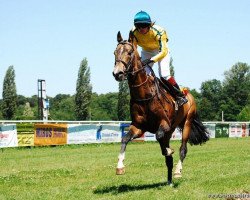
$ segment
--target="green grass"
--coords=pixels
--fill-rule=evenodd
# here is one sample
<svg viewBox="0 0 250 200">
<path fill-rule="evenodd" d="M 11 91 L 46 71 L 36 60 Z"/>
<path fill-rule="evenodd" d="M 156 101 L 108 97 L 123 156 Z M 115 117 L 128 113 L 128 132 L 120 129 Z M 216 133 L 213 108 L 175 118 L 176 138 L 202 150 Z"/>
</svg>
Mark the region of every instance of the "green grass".
<svg viewBox="0 0 250 200">
<path fill-rule="evenodd" d="M 122 176 L 116 176 L 115 171 L 120 144 L 77 145 L 50 147 L 14 148 L 3 149 L 0 153 L 0 199 L 76 199 L 137 199 L 149 200 L 158 199 L 174 199 L 178 200 L 187 199 L 209 199 L 208 194 L 238 194 L 246 191 L 250 192 L 250 138 L 237 138 L 212 139 L 202 146 L 188 146 L 188 153 L 183 167 L 183 178 L 178 180 L 174 179 L 174 187 L 170 187 L 166 185 L 166 171 L 164 158 L 161 154 L 159 144 L 154 142 L 142 143 L 130 143 L 127 148 L 125 164 L 126 166 L 126 174 Z M 172 141 L 171 146 L 176 152 L 174 155 L 174 163 L 178 163 L 178 150 L 180 145 L 180 141 Z"/>
</svg>

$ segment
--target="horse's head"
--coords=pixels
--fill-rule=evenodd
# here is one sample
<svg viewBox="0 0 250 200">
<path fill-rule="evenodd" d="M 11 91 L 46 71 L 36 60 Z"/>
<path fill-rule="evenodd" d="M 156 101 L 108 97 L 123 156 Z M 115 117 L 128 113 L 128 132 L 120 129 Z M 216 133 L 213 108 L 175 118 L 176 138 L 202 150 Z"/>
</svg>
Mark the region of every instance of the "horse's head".
<svg viewBox="0 0 250 200">
<path fill-rule="evenodd" d="M 132 32 L 130 32 L 129 40 L 123 40 L 123 39 L 120 32 L 120 30 L 117 35 L 117 40 L 118 44 L 115 51 L 114 50 L 115 60 L 115 64 L 113 72 L 113 75 L 117 81 L 122 81 L 126 78 L 129 71 L 132 70 L 132 63 L 134 55 L 135 50 L 134 49 L 132 41 Z"/>
</svg>

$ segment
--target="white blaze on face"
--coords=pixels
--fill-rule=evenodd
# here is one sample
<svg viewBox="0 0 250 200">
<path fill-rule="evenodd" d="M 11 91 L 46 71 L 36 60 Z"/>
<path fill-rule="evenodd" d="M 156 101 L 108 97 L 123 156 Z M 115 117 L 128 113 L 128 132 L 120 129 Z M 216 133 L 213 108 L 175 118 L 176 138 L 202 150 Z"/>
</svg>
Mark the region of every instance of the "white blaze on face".
<svg viewBox="0 0 250 200">
<path fill-rule="evenodd" d="M 116 65 L 113 71 L 113 75 L 114 73 L 115 75 L 119 73 L 120 71 L 120 67 Z"/>
</svg>

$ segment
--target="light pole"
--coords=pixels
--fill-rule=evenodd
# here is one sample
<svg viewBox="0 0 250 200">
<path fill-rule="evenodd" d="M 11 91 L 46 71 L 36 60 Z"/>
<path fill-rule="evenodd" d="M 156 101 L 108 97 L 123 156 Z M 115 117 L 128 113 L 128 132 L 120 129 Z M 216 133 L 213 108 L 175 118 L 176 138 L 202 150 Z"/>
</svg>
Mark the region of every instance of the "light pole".
<svg viewBox="0 0 250 200">
<path fill-rule="evenodd" d="M 224 111 L 222 111 L 222 122 L 224 122 Z"/>
<path fill-rule="evenodd" d="M 45 80 L 41 79 L 38 79 L 38 118 L 44 121 L 46 121 L 48 120 L 49 110 L 49 101 L 46 96 L 46 85 Z"/>
</svg>

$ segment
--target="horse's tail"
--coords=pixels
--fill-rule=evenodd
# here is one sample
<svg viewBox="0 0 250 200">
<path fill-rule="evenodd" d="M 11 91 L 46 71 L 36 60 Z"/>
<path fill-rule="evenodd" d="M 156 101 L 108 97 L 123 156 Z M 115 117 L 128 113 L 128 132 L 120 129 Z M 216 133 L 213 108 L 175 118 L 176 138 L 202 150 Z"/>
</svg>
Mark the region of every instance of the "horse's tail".
<svg viewBox="0 0 250 200">
<path fill-rule="evenodd" d="M 189 139 L 189 143 L 192 145 L 196 145 L 200 144 L 200 145 L 204 143 L 209 140 L 209 135 L 210 135 L 206 128 L 201 121 L 197 113 L 196 113 L 194 118 L 193 119 L 192 124 L 191 131 Z"/>
</svg>

